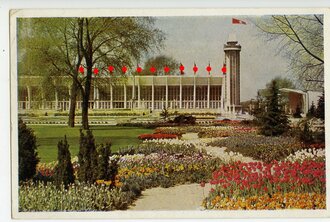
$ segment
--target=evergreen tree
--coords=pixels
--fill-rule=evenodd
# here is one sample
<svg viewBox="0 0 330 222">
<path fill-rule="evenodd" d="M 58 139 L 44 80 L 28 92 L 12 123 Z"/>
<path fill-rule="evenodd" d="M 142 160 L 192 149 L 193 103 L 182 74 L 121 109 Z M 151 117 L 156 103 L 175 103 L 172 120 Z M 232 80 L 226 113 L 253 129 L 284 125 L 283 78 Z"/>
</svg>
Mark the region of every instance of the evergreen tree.
<svg viewBox="0 0 330 222">
<path fill-rule="evenodd" d="M 257 95 L 256 102 L 255 106 L 251 113 L 255 118 L 257 124 L 260 125 L 261 123 L 261 119 L 264 114 L 265 107 L 264 106 L 264 102 L 260 92 L 258 91 Z"/>
<path fill-rule="evenodd" d="M 37 150 L 37 146 L 36 137 L 34 134 L 33 130 L 26 126 L 26 124 L 21 120 L 23 119 L 19 119 L 18 124 L 18 139 L 19 161 L 19 181 L 24 181 L 33 178 L 36 173 L 36 167 L 39 161 Z"/>
<path fill-rule="evenodd" d="M 55 183 L 60 186 L 63 182 L 66 188 L 70 183 L 73 183 L 75 178 L 74 177 L 73 166 L 71 162 L 71 155 L 69 149 L 69 144 L 68 144 L 66 136 L 65 135 L 64 140 L 65 141 L 60 140 L 58 143 L 58 154 L 57 161 L 58 159 L 58 164 L 55 169 Z"/>
<path fill-rule="evenodd" d="M 282 106 L 279 102 L 279 89 L 277 84 L 274 80 L 271 82 L 270 91 L 270 95 L 266 97 L 266 104 L 267 108 L 264 114 L 260 117 L 262 127 L 261 128 L 261 132 L 263 135 L 270 136 L 276 136 L 281 135 L 289 130 L 289 122 L 288 118 L 285 114 Z"/>
<path fill-rule="evenodd" d="M 315 117 L 316 113 L 316 108 L 314 103 L 312 100 L 312 103 L 308 111 L 307 116 L 308 117 L 310 118 Z"/>
<path fill-rule="evenodd" d="M 324 102 L 324 91 L 321 97 L 320 95 L 320 97 L 318 101 L 316 112 L 316 117 L 321 119 L 324 120 L 325 116 L 324 111 L 325 107 Z"/>
<path fill-rule="evenodd" d="M 295 113 L 293 115 L 294 118 L 301 118 L 301 112 L 302 114 L 300 106 L 298 104 L 295 111 Z"/>
<path fill-rule="evenodd" d="M 301 131 L 300 136 L 300 140 L 306 144 L 308 145 L 309 144 L 313 143 L 314 139 L 313 137 L 313 133 L 310 129 L 310 127 L 308 121 L 305 121 L 303 131 Z"/>
<path fill-rule="evenodd" d="M 78 177 L 79 181 L 92 183 L 95 182 L 98 176 L 98 158 L 95 144 L 95 140 L 91 130 L 87 130 L 85 136 L 82 130 L 80 130 L 80 144 L 78 156 L 79 165 L 80 165 L 78 172 Z"/>
<path fill-rule="evenodd" d="M 109 160 L 111 153 L 111 144 L 109 143 L 104 144 L 100 144 L 98 147 L 98 179 L 110 180 L 111 178 L 109 167 Z"/>
</svg>

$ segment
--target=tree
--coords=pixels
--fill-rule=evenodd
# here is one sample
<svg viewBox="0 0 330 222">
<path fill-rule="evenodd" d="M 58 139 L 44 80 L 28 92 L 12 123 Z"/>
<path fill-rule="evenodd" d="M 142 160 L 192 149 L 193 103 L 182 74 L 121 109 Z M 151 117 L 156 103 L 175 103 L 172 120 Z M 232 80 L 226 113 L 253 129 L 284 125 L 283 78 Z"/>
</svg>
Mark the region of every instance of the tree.
<svg viewBox="0 0 330 222">
<path fill-rule="evenodd" d="M 78 26 L 82 29 L 82 37 L 79 42 L 81 51 L 84 57 L 84 61 L 87 72 L 86 77 L 84 80 L 84 88 L 81 84 L 80 88 L 82 96 L 82 124 L 84 129 L 88 129 L 88 107 L 93 69 L 95 66 L 104 67 L 111 63 L 111 58 L 120 58 L 122 65 L 132 66 L 133 62 L 131 61 L 138 61 L 143 53 L 148 53 L 153 47 L 158 45 L 162 42 L 163 38 L 161 31 L 152 27 L 153 20 L 149 18 L 139 18 L 126 17 L 122 18 L 79 18 Z"/>
<path fill-rule="evenodd" d="M 276 81 L 276 84 L 279 89 L 283 88 L 296 89 L 296 87 L 292 80 L 289 79 L 284 77 L 278 77 L 280 76 L 273 78 L 271 81 L 266 84 L 266 88 L 262 90 L 260 90 L 260 96 L 264 97 L 265 99 L 268 96 L 270 96 L 272 92 L 272 81 Z M 283 93 L 280 94 L 282 94 L 280 99 L 286 98 L 285 97 Z"/>
<path fill-rule="evenodd" d="M 18 124 L 18 137 L 19 163 L 19 181 L 25 181 L 29 179 L 32 179 L 36 173 L 36 167 L 39 162 L 39 160 L 37 150 L 37 140 L 35 135 L 34 134 L 33 130 L 26 126 L 26 124 L 21 120 L 23 119 L 19 119 Z"/>
<path fill-rule="evenodd" d="M 31 31 L 33 36 L 32 41 L 42 37 L 43 44 L 36 47 L 35 54 L 42 58 L 47 58 L 54 69 L 62 75 L 70 77 L 71 83 L 71 102 L 69 123 L 70 127 L 74 125 L 74 116 L 76 92 L 79 90 L 82 98 L 82 124 L 84 129 L 88 129 L 88 107 L 92 83 L 96 85 L 96 81 L 92 81 L 94 68 L 99 68 L 102 72 L 106 72 L 107 66 L 112 65 L 119 67 L 126 66 L 131 67 L 138 62 L 141 56 L 149 52 L 153 49 L 161 47 L 164 39 L 163 34 L 159 29 L 153 28 L 154 19 L 143 17 L 100 17 L 98 18 L 47 18 L 33 19 Z M 86 70 L 83 76 L 78 74 L 78 70 L 80 66 L 84 66 Z M 30 44 L 26 44 L 28 49 L 34 48 L 30 40 Z M 44 39 L 49 40 L 44 42 Z"/>
<path fill-rule="evenodd" d="M 69 149 L 69 145 L 67 141 L 66 135 L 65 134 L 64 140 L 60 140 L 58 143 L 58 154 L 57 158 L 58 162 L 57 166 L 55 168 L 55 182 L 58 186 L 62 184 L 62 182 L 66 188 L 69 184 L 73 183 L 75 178 L 74 175 L 73 166 L 71 162 L 71 155 Z"/>
<path fill-rule="evenodd" d="M 315 115 L 316 117 L 321 119 L 324 120 L 325 116 L 324 109 L 325 111 L 324 96 L 324 91 L 321 97 L 320 95 L 318 102 L 316 110 L 316 115 Z"/>
<path fill-rule="evenodd" d="M 324 43 L 323 30 L 323 15 L 273 15 L 275 16 L 262 17 L 256 21 L 256 26 L 264 33 L 265 33 L 268 40 L 278 40 L 281 45 L 280 49 L 290 60 L 290 70 L 295 74 L 301 85 L 307 89 L 316 89 L 323 86 L 324 72 L 324 48 L 323 41 Z"/>
<path fill-rule="evenodd" d="M 170 57 L 162 55 L 152 58 L 149 59 L 145 62 L 143 72 L 142 70 L 141 75 L 149 75 L 151 74 L 150 69 L 152 66 L 156 68 L 156 73 L 155 71 L 154 75 L 175 75 L 179 73 L 178 70 L 180 64 L 174 59 Z M 167 73 L 165 73 L 164 68 L 165 66 L 169 67 L 169 72 Z"/>
<path fill-rule="evenodd" d="M 271 95 L 267 96 L 266 101 L 266 110 L 264 114 L 260 117 L 261 127 L 261 133 L 266 136 L 276 136 L 281 135 L 289 130 L 289 121 L 283 110 L 283 108 L 280 102 L 279 101 L 279 91 L 278 87 L 277 82 L 273 80 L 271 83 Z"/>
<path fill-rule="evenodd" d="M 79 181 L 92 183 L 96 181 L 98 177 L 98 156 L 95 144 L 95 140 L 91 130 L 87 130 L 85 135 L 81 129 L 80 131 L 80 144 L 78 156 L 78 161 L 80 166 L 78 172 L 78 177 Z"/>
<path fill-rule="evenodd" d="M 310 118 L 315 117 L 316 113 L 316 108 L 313 100 L 312 103 L 308 111 L 307 116 L 308 117 Z"/>
<path fill-rule="evenodd" d="M 18 26 L 19 33 L 18 36 L 18 43 L 20 51 L 19 56 L 18 75 L 30 75 L 42 77 L 44 80 L 39 94 L 50 92 L 59 91 L 59 84 L 63 83 L 65 79 L 67 84 L 70 88 L 70 103 L 68 123 L 69 127 L 74 127 L 75 119 L 76 101 L 78 94 L 78 82 L 72 80 L 78 78 L 78 69 L 83 59 L 82 54 L 77 41 L 80 37 L 81 31 L 76 24 L 77 19 L 73 18 L 39 18 L 25 19 L 19 19 Z"/>
<path fill-rule="evenodd" d="M 301 112 L 302 114 L 300 106 L 298 104 L 296 108 L 296 109 L 293 115 L 294 118 L 301 118 Z"/>
<path fill-rule="evenodd" d="M 97 151 L 98 153 L 98 179 L 111 180 L 111 176 L 109 168 L 109 160 L 111 153 L 111 143 L 107 143 L 104 145 L 105 144 L 100 144 Z"/>
</svg>

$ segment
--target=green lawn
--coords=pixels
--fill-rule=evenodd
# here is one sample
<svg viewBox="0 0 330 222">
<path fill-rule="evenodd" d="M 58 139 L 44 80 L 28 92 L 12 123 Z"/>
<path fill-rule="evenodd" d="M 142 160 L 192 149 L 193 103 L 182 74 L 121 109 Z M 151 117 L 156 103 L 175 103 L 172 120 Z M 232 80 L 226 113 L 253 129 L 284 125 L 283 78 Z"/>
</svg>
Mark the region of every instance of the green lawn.
<svg viewBox="0 0 330 222">
<path fill-rule="evenodd" d="M 49 162 L 57 159 L 57 144 L 59 140 L 64 138 L 66 134 L 70 148 L 71 156 L 77 156 L 79 148 L 79 127 L 71 128 L 64 126 L 60 126 L 52 125 L 44 126 L 32 125 L 28 127 L 30 127 L 33 129 L 37 138 L 38 148 L 38 155 L 40 158 L 40 162 Z M 134 127 L 103 126 L 92 126 L 91 129 L 95 138 L 97 144 L 106 142 L 111 140 L 112 146 L 112 151 L 116 151 L 120 148 L 138 144 L 140 142 L 137 137 L 141 134 L 146 133 L 152 133 L 153 129 L 149 129 Z"/>
</svg>

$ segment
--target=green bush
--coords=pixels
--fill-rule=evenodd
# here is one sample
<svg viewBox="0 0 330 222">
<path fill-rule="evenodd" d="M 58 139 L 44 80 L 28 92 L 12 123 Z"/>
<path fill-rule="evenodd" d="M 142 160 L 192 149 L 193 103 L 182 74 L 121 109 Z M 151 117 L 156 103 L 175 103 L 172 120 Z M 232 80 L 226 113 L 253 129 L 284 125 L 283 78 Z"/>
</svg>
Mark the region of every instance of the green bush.
<svg viewBox="0 0 330 222">
<path fill-rule="evenodd" d="M 111 180 L 111 175 L 109 167 L 109 158 L 111 154 L 111 144 L 109 143 L 104 144 L 100 144 L 97 149 L 98 157 L 98 179 L 109 180 Z"/>
<path fill-rule="evenodd" d="M 98 178 L 98 156 L 95 143 L 95 140 L 91 130 L 87 130 L 86 133 L 86 137 L 84 134 L 82 130 L 80 130 L 80 144 L 78 156 L 78 161 L 80 166 L 78 172 L 78 177 L 79 181 L 84 182 L 88 182 L 92 183 L 96 181 Z"/>
<path fill-rule="evenodd" d="M 19 168 L 19 181 L 25 181 L 30 179 L 34 177 L 36 173 L 36 167 L 39 162 L 39 158 L 38 158 L 36 137 L 34 134 L 33 130 L 26 126 L 26 124 L 21 120 L 23 119 L 19 118 L 18 125 L 18 140 L 19 162 L 18 160 Z"/>
<path fill-rule="evenodd" d="M 180 116 L 176 116 L 173 121 L 175 124 L 182 125 L 184 124 L 193 125 L 196 123 L 196 118 L 191 115 L 178 115 Z"/>
<path fill-rule="evenodd" d="M 55 168 L 55 172 L 54 176 L 55 184 L 58 186 L 62 184 L 66 187 L 70 184 L 74 182 L 75 178 L 74 175 L 73 166 L 71 162 L 71 155 L 69 150 L 69 146 L 65 135 L 63 142 L 62 140 L 58 142 L 58 155 L 57 159 L 58 163 L 56 167 Z"/>
</svg>

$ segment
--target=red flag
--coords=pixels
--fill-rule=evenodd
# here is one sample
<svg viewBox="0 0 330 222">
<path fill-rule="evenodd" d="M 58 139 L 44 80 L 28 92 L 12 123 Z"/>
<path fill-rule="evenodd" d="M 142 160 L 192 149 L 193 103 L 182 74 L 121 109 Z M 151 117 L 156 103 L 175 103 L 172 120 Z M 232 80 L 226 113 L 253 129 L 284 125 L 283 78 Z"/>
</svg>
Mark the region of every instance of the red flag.
<svg viewBox="0 0 330 222">
<path fill-rule="evenodd" d="M 246 25 L 246 22 L 238 19 L 232 18 L 232 24 L 242 24 Z"/>
</svg>

